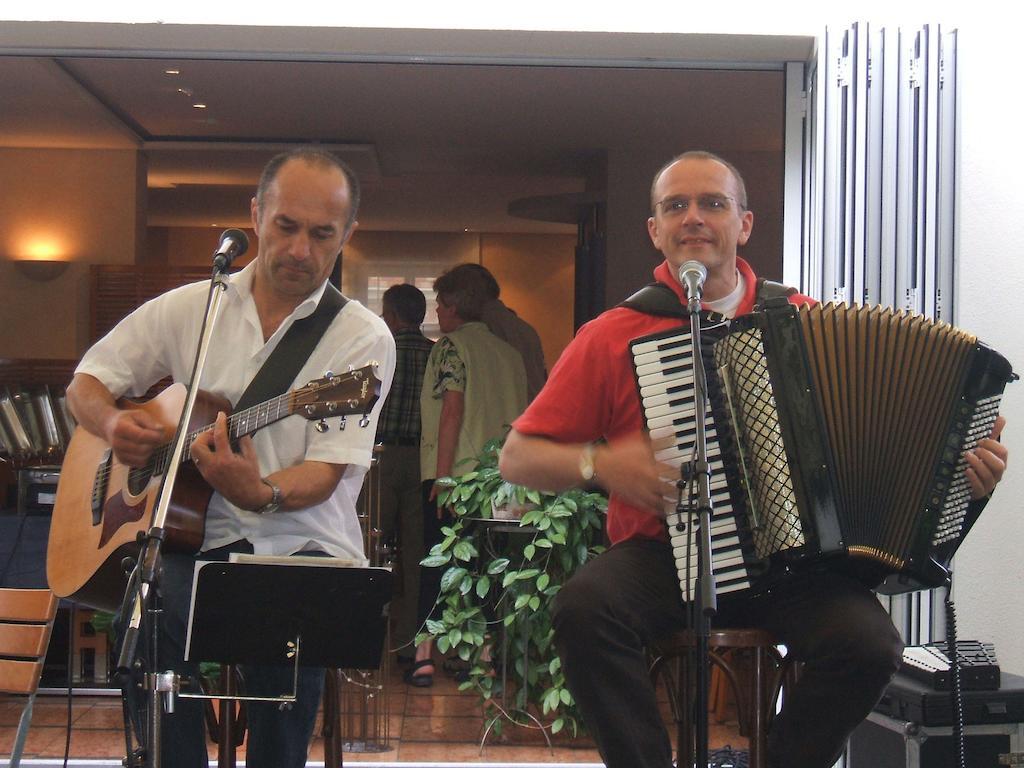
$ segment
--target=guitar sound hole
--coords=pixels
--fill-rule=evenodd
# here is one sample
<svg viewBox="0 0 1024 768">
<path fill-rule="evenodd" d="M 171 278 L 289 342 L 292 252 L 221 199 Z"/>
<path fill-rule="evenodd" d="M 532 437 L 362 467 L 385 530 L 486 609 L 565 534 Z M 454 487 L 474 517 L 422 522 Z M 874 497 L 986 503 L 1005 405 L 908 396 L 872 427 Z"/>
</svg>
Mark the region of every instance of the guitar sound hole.
<svg viewBox="0 0 1024 768">
<path fill-rule="evenodd" d="M 154 473 L 151 465 L 143 468 L 134 468 L 130 470 L 128 475 L 127 486 L 131 495 L 138 495 L 144 491 Z"/>
</svg>

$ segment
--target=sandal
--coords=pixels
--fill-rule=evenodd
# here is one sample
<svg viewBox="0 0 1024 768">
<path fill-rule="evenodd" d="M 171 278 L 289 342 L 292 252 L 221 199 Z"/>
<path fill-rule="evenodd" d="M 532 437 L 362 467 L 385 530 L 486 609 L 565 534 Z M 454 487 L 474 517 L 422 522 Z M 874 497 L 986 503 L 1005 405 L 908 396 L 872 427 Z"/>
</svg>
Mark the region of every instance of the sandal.
<svg viewBox="0 0 1024 768">
<path fill-rule="evenodd" d="M 411 667 L 404 672 L 403 677 L 404 682 L 415 687 L 429 687 L 433 685 L 433 672 L 420 674 L 415 674 L 417 670 L 428 666 L 433 667 L 434 663 L 432 659 L 423 659 L 413 663 Z"/>
</svg>

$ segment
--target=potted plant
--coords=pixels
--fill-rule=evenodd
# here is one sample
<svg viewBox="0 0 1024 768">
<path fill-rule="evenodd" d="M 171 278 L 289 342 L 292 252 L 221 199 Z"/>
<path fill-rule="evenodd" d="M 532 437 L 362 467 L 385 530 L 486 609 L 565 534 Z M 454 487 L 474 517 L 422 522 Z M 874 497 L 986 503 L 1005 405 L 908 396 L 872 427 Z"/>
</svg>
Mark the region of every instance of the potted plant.
<svg viewBox="0 0 1024 768">
<path fill-rule="evenodd" d="M 428 621 L 417 642 L 432 636 L 442 654 L 453 650 L 470 668 L 461 689 L 476 688 L 480 694 L 488 727 L 499 733 L 504 719 L 519 723 L 546 721 L 552 735 L 564 730 L 576 736 L 582 723 L 572 696 L 566 687 L 560 661 L 552 643 L 551 603 L 563 584 L 585 562 L 603 550 L 603 525 L 607 502 L 603 494 L 576 489 L 557 494 L 544 493 L 505 482 L 497 468 L 501 439 L 486 444 L 473 469 L 459 476 L 441 479 L 439 504 L 450 509 L 455 519 L 443 529 L 445 537 L 422 562 L 424 566 L 444 568 L 438 601 L 442 608 L 440 619 Z M 489 656 L 504 653 L 501 666 L 507 673 L 508 688 L 503 691 Z M 495 545 L 495 530 L 502 540 Z M 511 515 L 501 512 L 511 507 Z"/>
</svg>

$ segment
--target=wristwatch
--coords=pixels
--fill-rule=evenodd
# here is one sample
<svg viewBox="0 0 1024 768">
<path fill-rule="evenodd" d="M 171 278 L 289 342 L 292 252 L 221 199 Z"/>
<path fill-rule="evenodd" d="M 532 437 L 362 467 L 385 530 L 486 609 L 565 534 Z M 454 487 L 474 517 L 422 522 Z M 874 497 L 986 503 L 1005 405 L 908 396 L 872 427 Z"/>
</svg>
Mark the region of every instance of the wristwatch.
<svg viewBox="0 0 1024 768">
<path fill-rule="evenodd" d="M 279 487 L 265 478 L 261 478 L 261 481 L 271 489 L 272 493 L 272 497 L 270 501 L 261 507 L 257 508 L 254 512 L 259 515 L 276 513 L 279 509 L 281 504 L 281 491 Z"/>
<path fill-rule="evenodd" d="M 583 449 L 579 458 L 579 471 L 582 478 L 585 483 L 592 483 L 596 478 L 596 471 L 594 462 L 595 454 L 595 447 L 593 443 L 588 443 Z"/>
</svg>

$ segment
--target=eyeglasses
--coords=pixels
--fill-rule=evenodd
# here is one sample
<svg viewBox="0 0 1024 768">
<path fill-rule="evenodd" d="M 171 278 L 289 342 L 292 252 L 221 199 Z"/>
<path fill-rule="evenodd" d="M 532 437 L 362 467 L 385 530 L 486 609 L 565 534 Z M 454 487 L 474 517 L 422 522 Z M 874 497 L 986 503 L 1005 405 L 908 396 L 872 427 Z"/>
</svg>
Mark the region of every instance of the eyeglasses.
<svg viewBox="0 0 1024 768">
<path fill-rule="evenodd" d="M 724 195 L 710 194 L 703 194 L 695 198 L 698 209 L 704 214 L 718 214 L 728 212 L 735 201 L 733 198 Z M 684 215 L 689 209 L 692 198 L 677 196 L 665 198 L 655 204 L 655 207 L 661 207 L 663 214 L 669 216 Z"/>
</svg>

